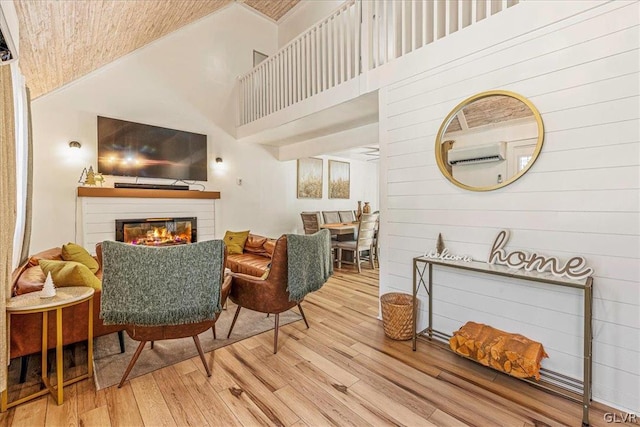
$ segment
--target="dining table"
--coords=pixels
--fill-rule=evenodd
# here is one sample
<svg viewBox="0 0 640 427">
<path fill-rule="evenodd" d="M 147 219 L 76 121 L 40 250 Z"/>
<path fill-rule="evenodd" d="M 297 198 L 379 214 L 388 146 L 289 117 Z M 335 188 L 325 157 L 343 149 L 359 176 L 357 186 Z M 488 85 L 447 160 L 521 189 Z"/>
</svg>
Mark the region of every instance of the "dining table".
<svg viewBox="0 0 640 427">
<path fill-rule="evenodd" d="M 322 229 L 328 229 L 332 235 L 336 235 L 337 241 L 346 241 L 355 240 L 355 235 L 358 229 L 359 223 L 357 222 L 333 223 L 321 224 L 319 227 Z"/>
</svg>

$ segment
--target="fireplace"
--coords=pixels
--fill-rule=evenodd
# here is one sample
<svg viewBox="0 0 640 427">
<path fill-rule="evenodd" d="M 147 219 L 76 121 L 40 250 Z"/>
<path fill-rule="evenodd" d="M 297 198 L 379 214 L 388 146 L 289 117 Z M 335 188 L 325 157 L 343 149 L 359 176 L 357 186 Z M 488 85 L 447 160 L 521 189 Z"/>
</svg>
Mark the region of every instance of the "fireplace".
<svg viewBox="0 0 640 427">
<path fill-rule="evenodd" d="M 136 245 L 157 246 L 167 246 L 191 243 L 197 241 L 197 220 L 194 216 L 184 218 L 157 218 L 135 219 L 115 219 L 116 231 L 116 241 L 119 241 Z"/>
</svg>

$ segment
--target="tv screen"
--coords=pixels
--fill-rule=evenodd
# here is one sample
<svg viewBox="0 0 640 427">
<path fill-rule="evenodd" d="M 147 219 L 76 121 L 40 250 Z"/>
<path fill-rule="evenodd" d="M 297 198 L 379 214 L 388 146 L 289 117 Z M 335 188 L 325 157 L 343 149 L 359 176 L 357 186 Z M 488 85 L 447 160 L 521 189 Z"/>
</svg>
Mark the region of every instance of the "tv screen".
<svg viewBox="0 0 640 427">
<path fill-rule="evenodd" d="M 103 174 L 108 175 L 203 181 L 207 181 L 207 139 L 205 135 L 131 122 L 110 118 L 98 116 L 98 171 Z"/>
</svg>

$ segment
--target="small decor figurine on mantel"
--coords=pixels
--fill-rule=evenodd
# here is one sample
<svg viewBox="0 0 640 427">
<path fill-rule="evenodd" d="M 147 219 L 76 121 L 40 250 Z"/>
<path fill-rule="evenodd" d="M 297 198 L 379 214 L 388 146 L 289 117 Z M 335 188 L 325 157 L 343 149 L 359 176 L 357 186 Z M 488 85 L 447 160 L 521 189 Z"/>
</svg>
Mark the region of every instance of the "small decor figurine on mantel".
<svg viewBox="0 0 640 427">
<path fill-rule="evenodd" d="M 105 180 L 102 174 L 99 173 L 95 173 L 92 166 L 87 167 L 89 168 L 84 168 L 82 172 L 78 182 L 84 185 L 96 186 L 99 181 L 101 187 Z"/>
<path fill-rule="evenodd" d="M 42 298 L 51 298 L 55 296 L 56 295 L 56 291 L 51 275 L 49 271 L 45 280 L 43 288 L 40 292 L 39 296 Z"/>
</svg>

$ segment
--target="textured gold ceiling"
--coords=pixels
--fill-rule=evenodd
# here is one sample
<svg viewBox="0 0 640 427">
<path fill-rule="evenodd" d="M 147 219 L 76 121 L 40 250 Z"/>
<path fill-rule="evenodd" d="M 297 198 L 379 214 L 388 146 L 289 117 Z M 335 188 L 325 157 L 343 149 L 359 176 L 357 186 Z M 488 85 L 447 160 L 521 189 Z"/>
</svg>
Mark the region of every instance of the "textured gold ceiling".
<svg viewBox="0 0 640 427">
<path fill-rule="evenodd" d="M 244 0 L 244 3 L 274 20 L 277 21 L 287 13 L 292 8 L 301 0 Z"/>
<path fill-rule="evenodd" d="M 230 0 L 15 0 L 20 26 L 20 64 L 33 98 L 37 97 L 56 89 L 185 25 L 216 11 L 232 2 Z M 246 4 L 276 21 L 300 0 L 246 0 Z"/>
<path fill-rule="evenodd" d="M 463 115 L 465 122 L 464 130 L 527 117 L 533 117 L 533 113 L 527 105 L 518 99 L 508 96 L 495 95 L 476 100 L 464 107 L 459 114 Z M 448 133 L 462 130 L 458 116 L 455 116 L 447 128 L 446 136 Z"/>
</svg>

